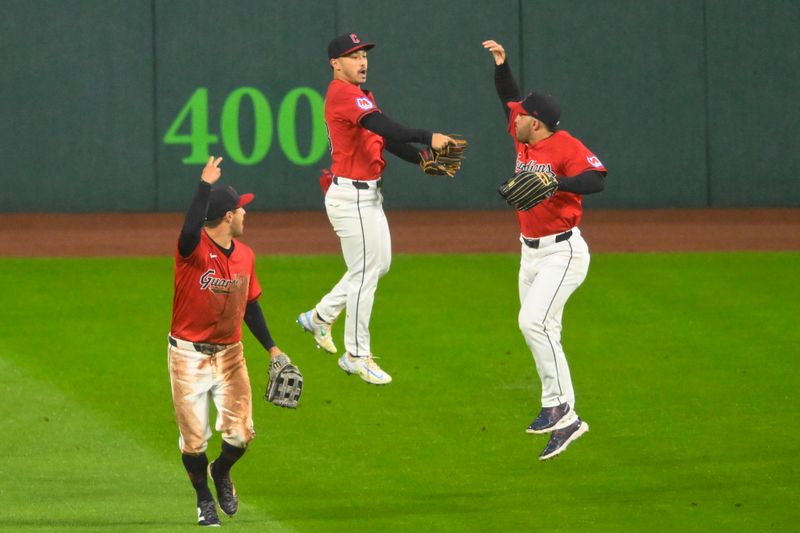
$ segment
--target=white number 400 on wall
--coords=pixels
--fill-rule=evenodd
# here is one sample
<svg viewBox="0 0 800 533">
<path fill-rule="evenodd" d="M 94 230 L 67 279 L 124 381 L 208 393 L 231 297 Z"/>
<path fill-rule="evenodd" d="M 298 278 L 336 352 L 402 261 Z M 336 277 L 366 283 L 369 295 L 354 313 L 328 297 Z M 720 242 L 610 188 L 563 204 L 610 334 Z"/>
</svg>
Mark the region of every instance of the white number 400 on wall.
<svg viewBox="0 0 800 533">
<path fill-rule="evenodd" d="M 242 165 L 255 165 L 263 160 L 272 145 L 274 124 L 273 112 L 264 94 L 254 87 L 240 87 L 229 94 L 223 105 L 220 120 L 220 132 L 225 150 L 232 161 Z M 297 165 L 310 165 L 319 161 L 327 149 L 327 133 L 324 121 L 324 103 L 321 95 L 310 87 L 296 87 L 286 94 L 278 109 L 277 129 L 279 145 L 287 159 Z M 190 154 L 182 159 L 183 164 L 205 164 L 209 157 L 209 146 L 218 142 L 218 136 L 209 132 L 208 93 L 207 88 L 198 88 L 182 108 L 162 139 L 165 144 L 187 144 L 190 149 Z M 300 98 L 305 99 L 311 110 L 311 137 L 306 154 L 301 154 L 297 139 L 296 116 Z M 252 148 L 249 154 L 245 154 L 240 141 L 239 114 L 241 103 L 244 97 L 249 98 L 254 115 L 252 123 L 254 128 Z M 188 133 L 180 133 L 183 124 L 188 121 Z"/>
</svg>

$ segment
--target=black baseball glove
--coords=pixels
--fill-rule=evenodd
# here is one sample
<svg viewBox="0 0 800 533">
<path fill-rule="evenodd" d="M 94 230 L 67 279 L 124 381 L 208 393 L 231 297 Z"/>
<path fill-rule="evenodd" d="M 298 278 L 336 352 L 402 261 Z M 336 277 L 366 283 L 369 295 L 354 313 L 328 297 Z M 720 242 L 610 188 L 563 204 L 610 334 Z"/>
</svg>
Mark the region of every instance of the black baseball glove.
<svg viewBox="0 0 800 533">
<path fill-rule="evenodd" d="M 556 192 L 558 185 L 556 177 L 546 172 L 530 172 L 525 171 L 516 173 L 498 188 L 498 192 L 506 201 L 510 205 L 520 212 L 528 210 L 549 198 Z"/>
<path fill-rule="evenodd" d="M 281 407 L 292 408 L 296 408 L 303 389 L 303 376 L 297 367 L 292 364 L 288 356 L 284 354 L 281 354 L 271 359 L 269 370 L 269 378 L 266 392 L 264 396 L 265 400 Z"/>
</svg>

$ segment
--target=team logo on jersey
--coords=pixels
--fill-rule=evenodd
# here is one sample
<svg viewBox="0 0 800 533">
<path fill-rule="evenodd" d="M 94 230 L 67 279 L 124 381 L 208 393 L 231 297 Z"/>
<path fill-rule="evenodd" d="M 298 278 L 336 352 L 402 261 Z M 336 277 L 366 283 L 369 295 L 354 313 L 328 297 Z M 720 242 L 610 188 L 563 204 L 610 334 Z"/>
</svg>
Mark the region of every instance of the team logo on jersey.
<svg viewBox="0 0 800 533">
<path fill-rule="evenodd" d="M 368 110 L 373 108 L 375 106 L 374 105 L 370 99 L 366 98 L 357 98 L 356 103 L 358 107 L 364 110 Z"/>
<path fill-rule="evenodd" d="M 212 276 L 217 272 L 213 269 L 208 269 L 201 277 L 199 281 L 201 290 L 209 290 L 214 293 L 231 293 L 243 286 L 243 279 L 239 277 L 232 279 L 219 278 Z"/>
<path fill-rule="evenodd" d="M 604 166 L 601 162 L 596 156 L 592 155 L 592 156 L 587 157 L 587 162 L 593 166 L 598 168 Z"/>
<path fill-rule="evenodd" d="M 515 166 L 515 172 L 541 172 L 545 173 L 552 178 L 557 177 L 550 163 L 537 163 L 534 160 L 524 163 L 518 157 Z"/>
</svg>

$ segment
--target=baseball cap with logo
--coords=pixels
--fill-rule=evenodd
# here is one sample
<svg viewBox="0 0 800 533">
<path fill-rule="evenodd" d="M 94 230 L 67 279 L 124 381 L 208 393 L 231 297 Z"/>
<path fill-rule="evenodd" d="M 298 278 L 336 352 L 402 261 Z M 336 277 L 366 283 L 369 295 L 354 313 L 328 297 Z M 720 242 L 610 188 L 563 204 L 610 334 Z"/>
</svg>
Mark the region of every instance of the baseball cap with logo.
<svg viewBox="0 0 800 533">
<path fill-rule="evenodd" d="M 340 35 L 331 40 L 328 46 L 328 55 L 329 59 L 333 59 L 344 56 L 359 50 L 368 50 L 375 47 L 375 43 L 366 42 L 354 33 L 347 33 Z"/>
<path fill-rule="evenodd" d="M 560 109 L 554 97 L 546 93 L 535 93 L 531 92 L 522 101 L 516 102 L 510 102 L 507 104 L 510 109 L 521 114 L 532 116 L 540 120 L 552 131 L 556 130 L 560 121 Z"/>
<path fill-rule="evenodd" d="M 250 203 L 254 198 L 254 194 L 250 193 L 239 195 L 233 187 L 229 186 L 212 186 L 210 193 L 208 208 L 206 214 L 206 221 L 215 220 L 221 218 L 229 211 L 234 211 L 238 208 Z"/>
</svg>

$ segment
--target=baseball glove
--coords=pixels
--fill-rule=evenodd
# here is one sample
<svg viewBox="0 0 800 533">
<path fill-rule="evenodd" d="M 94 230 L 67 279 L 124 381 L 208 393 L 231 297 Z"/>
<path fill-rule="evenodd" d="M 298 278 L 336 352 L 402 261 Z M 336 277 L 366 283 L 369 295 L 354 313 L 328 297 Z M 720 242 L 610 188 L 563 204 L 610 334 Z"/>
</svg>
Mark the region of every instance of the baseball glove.
<svg viewBox="0 0 800 533">
<path fill-rule="evenodd" d="M 296 408 L 303 389 L 303 376 L 296 366 L 292 364 L 288 356 L 284 354 L 281 354 L 271 359 L 269 370 L 269 379 L 265 396 L 265 400 L 281 407 L 292 408 Z"/>
<path fill-rule="evenodd" d="M 525 211 L 530 209 L 549 198 L 556 192 L 558 185 L 556 177 L 546 172 L 528 172 L 524 171 L 516 173 L 498 188 L 498 192 L 506 201 L 510 205 L 519 211 Z"/>
<path fill-rule="evenodd" d="M 420 166 L 424 173 L 431 175 L 454 177 L 460 169 L 468 143 L 465 139 L 454 137 L 456 144 L 448 144 L 440 150 L 435 150 L 429 147 L 419 153 L 420 157 Z"/>
</svg>

